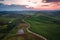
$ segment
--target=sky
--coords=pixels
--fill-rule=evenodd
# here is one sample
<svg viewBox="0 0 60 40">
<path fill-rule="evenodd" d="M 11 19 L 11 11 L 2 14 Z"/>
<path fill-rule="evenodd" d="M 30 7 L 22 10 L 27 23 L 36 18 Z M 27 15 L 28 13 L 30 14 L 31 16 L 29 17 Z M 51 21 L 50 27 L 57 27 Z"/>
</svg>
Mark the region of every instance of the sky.
<svg viewBox="0 0 60 40">
<path fill-rule="evenodd" d="M 60 0 L 0 0 L 0 3 L 2 3 L 6 5 L 13 5 L 11 4 L 20 5 L 27 5 L 24 7 L 28 8 L 31 8 L 35 10 L 60 10 Z"/>
</svg>

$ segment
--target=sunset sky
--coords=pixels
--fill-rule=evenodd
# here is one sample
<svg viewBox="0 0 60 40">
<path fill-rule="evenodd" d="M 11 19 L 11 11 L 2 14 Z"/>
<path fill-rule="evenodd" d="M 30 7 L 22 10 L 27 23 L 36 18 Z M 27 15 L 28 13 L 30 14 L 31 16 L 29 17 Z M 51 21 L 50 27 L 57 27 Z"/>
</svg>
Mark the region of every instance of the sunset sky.
<svg viewBox="0 0 60 40">
<path fill-rule="evenodd" d="M 8 5 L 13 5 L 11 4 L 20 5 L 27 5 L 24 7 L 29 8 L 33 8 L 35 10 L 60 10 L 60 0 L 0 0 L 0 4 L 1 3 Z"/>
</svg>

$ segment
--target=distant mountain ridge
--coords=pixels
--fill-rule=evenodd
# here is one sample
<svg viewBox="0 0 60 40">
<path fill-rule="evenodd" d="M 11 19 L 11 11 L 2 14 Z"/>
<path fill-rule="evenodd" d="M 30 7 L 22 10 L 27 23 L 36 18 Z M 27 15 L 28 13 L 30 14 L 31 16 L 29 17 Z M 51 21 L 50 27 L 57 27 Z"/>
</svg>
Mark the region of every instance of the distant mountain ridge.
<svg viewBox="0 0 60 40">
<path fill-rule="evenodd" d="M 32 11 L 28 11 L 24 10 L 26 11 L 0 11 L 0 13 L 10 13 L 21 14 L 36 14 L 34 15 L 39 14 L 51 15 L 57 15 L 58 16 L 59 15 L 60 17 L 60 10 L 58 11 L 38 11 L 32 10 L 34 11 L 30 10 Z"/>
</svg>

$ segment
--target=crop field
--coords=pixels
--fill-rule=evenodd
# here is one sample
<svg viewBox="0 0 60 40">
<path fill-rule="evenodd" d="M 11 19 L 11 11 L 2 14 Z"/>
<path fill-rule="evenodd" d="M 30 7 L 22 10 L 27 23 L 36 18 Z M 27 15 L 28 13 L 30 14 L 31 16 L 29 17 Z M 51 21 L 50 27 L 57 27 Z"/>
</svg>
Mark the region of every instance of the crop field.
<svg viewBox="0 0 60 40">
<path fill-rule="evenodd" d="M 30 22 L 30 29 L 28 30 L 32 30 L 31 31 L 41 35 L 48 39 L 49 40 L 60 40 L 60 27 L 59 23 L 56 23 L 53 21 L 57 20 L 46 16 L 32 16 L 31 18 L 27 18 L 26 20 L 29 24 Z"/>
</svg>

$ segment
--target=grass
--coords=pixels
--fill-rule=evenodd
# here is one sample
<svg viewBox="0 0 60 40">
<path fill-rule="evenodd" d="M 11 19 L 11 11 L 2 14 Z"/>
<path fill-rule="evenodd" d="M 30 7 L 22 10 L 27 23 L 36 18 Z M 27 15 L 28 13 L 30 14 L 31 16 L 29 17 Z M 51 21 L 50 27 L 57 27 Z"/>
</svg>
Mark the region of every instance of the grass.
<svg viewBox="0 0 60 40">
<path fill-rule="evenodd" d="M 7 31 L 8 27 L 11 28 L 7 25 L 9 25 L 9 21 L 13 22 L 15 19 L 16 18 L 10 18 L 0 17 L 0 40 L 6 35 L 8 30 Z"/>
<path fill-rule="evenodd" d="M 53 23 L 52 21 L 56 19 L 54 19 L 49 17 L 43 16 L 36 16 L 38 17 L 35 16 L 33 17 L 29 18 L 31 19 L 26 19 L 26 21 L 30 23 L 31 27 L 30 25 L 30 30 L 32 31 L 45 37 L 49 40 L 60 40 L 60 25 Z"/>
<path fill-rule="evenodd" d="M 0 30 L 3 30 L 9 28 L 7 26 L 15 20 L 16 20 L 16 18 L 12 18 L 0 17 Z"/>
<path fill-rule="evenodd" d="M 5 40 L 9 37 L 11 36 L 11 37 L 15 35 L 16 35 L 18 28 L 17 26 L 11 30 L 3 40 Z M 12 40 L 11 38 L 10 40 Z"/>
<path fill-rule="evenodd" d="M 7 25 L 2 25 L 1 27 L 0 25 L 0 29 L 6 29 L 7 27 Z"/>
<path fill-rule="evenodd" d="M 0 17 L 0 21 L 5 22 L 7 22 L 15 20 L 15 18 L 12 18 Z"/>
</svg>

